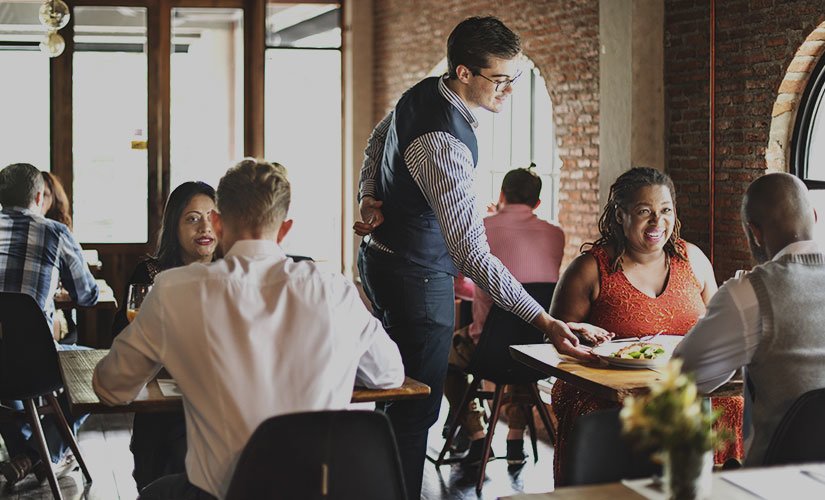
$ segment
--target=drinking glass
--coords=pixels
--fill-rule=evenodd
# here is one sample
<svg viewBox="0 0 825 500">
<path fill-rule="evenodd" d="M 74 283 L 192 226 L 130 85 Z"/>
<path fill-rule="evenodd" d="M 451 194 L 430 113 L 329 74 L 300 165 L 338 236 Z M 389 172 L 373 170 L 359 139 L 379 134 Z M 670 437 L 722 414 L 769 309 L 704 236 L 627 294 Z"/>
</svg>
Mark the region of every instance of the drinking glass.
<svg viewBox="0 0 825 500">
<path fill-rule="evenodd" d="M 152 284 L 130 284 L 128 293 L 126 313 L 128 321 L 132 322 L 137 315 L 142 304 L 152 287 Z"/>
</svg>

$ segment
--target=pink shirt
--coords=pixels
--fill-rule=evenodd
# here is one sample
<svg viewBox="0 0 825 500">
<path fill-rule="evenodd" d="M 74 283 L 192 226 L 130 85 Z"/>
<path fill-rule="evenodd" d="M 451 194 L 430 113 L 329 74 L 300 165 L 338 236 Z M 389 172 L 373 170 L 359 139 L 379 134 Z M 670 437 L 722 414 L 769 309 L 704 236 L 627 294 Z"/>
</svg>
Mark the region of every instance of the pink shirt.
<svg viewBox="0 0 825 500">
<path fill-rule="evenodd" d="M 484 225 L 491 253 L 500 259 L 507 268 L 520 283 L 549 282 L 556 283 L 559 278 L 559 271 L 564 252 L 565 239 L 564 232 L 560 227 L 538 218 L 529 206 L 522 204 L 504 205 L 498 212 L 484 219 Z M 493 302 L 490 296 L 478 287 L 475 287 L 473 302 L 473 320 L 468 333 L 477 342 Z"/>
</svg>

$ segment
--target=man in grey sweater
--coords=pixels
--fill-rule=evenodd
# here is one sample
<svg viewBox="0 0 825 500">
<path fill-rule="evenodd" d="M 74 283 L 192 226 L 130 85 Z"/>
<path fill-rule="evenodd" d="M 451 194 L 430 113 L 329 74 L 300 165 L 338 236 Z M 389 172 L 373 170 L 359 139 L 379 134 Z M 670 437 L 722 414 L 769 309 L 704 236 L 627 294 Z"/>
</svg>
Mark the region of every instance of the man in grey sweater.
<svg viewBox="0 0 825 500">
<path fill-rule="evenodd" d="M 785 413 L 798 397 L 810 390 L 825 387 L 825 331 L 822 327 L 825 321 L 825 254 L 813 238 L 816 214 L 808 199 L 806 186 L 796 177 L 782 173 L 772 173 L 756 179 L 748 188 L 742 203 L 742 220 L 752 254 L 758 265 L 750 272 L 726 282 L 708 304 L 706 315 L 695 325 L 674 353 L 684 360 L 684 370 L 694 373 L 700 391 L 707 393 L 726 382 L 737 368 L 745 366 L 750 396 L 746 401 L 746 412 L 752 416 L 751 438 L 746 441 L 746 465 L 760 465 L 775 430 Z"/>
</svg>

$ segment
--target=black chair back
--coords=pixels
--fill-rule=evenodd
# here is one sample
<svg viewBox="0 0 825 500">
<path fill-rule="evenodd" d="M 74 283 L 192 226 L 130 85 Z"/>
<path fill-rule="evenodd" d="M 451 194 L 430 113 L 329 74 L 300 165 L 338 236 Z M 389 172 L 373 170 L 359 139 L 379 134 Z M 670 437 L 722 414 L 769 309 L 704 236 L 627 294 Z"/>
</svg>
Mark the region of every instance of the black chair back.
<svg viewBox="0 0 825 500">
<path fill-rule="evenodd" d="M 786 413 L 773 435 L 765 456 L 763 465 L 779 465 L 818 462 L 825 461 L 825 434 L 821 430 L 822 424 L 825 420 L 825 388 L 820 388 L 806 393 L 799 397 Z"/>
<path fill-rule="evenodd" d="M 17 400 L 29 399 L 58 389 L 63 385 L 58 366 L 58 360 L 53 338 L 44 313 L 33 297 L 26 294 L 9 292 L 0 292 L 0 399 Z"/>
<path fill-rule="evenodd" d="M 650 458 L 650 453 L 635 450 L 632 445 L 622 438 L 619 416 L 620 408 L 598 411 L 579 417 L 574 425 L 566 456 L 568 471 L 565 484 L 571 486 L 617 482 L 623 479 L 631 479 L 647 477 L 661 473 L 661 467 L 653 463 Z"/>
<path fill-rule="evenodd" d="M 493 305 L 486 320 L 476 348 L 468 367 L 468 372 L 478 377 L 500 384 L 524 384 L 534 382 L 547 377 L 540 372 L 529 368 L 511 357 L 509 349 L 510 345 L 534 344 L 545 342 L 543 333 L 514 314 Z M 545 310 L 549 309 L 556 283 L 525 283 L 524 288 Z"/>
<path fill-rule="evenodd" d="M 322 411 L 291 414 L 273 417 L 263 422 L 251 436 L 240 457 L 227 494 L 227 500 L 288 499 L 363 500 L 402 500 L 406 498 L 399 456 L 389 420 L 384 413 L 369 411 Z"/>
</svg>

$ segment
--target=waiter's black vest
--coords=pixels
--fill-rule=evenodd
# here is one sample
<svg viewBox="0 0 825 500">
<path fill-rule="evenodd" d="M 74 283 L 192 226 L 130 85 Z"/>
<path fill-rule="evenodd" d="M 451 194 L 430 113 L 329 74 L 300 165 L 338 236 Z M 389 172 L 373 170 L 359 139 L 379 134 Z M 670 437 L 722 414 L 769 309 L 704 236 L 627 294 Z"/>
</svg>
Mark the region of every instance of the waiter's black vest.
<svg viewBox="0 0 825 500">
<path fill-rule="evenodd" d="M 395 108 L 386 138 L 383 158 L 378 177 L 376 197 L 383 201 L 382 210 L 385 220 L 375 231 L 376 239 L 390 248 L 399 255 L 419 265 L 454 275 L 458 272 L 448 252 L 441 228 L 432 209 L 412 177 L 404 160 L 404 153 L 411 142 L 422 135 L 432 132 L 447 132 L 466 145 L 473 157 L 473 168 L 478 162 L 478 151 L 476 137 L 471 125 L 458 109 L 446 100 L 438 90 L 438 77 L 431 77 L 420 82 L 408 90 L 401 98 Z"/>
</svg>

